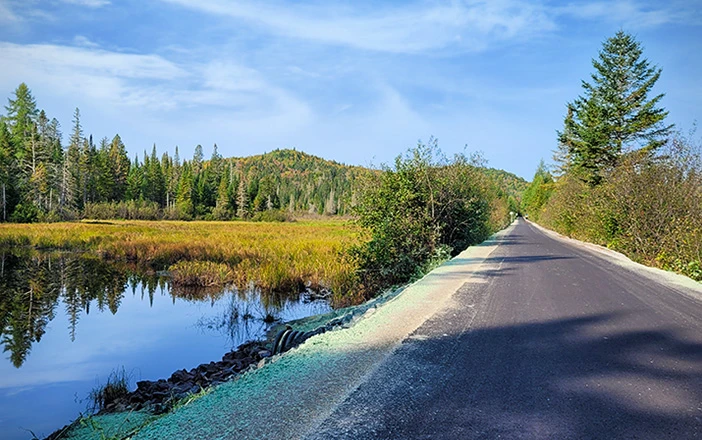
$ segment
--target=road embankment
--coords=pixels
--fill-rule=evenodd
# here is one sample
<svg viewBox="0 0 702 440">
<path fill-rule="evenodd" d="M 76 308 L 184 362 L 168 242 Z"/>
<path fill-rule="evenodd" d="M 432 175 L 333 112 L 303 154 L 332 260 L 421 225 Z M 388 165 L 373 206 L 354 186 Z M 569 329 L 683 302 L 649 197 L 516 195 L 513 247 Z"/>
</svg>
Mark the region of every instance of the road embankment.
<svg viewBox="0 0 702 440">
<path fill-rule="evenodd" d="M 218 386 L 208 394 L 155 420 L 144 420 L 140 413 L 133 414 L 134 424 L 124 414 L 93 418 L 90 425 L 74 430 L 68 438 L 75 439 L 95 438 L 96 426 L 104 426 L 103 432 L 119 437 L 121 432 L 138 431 L 132 439 L 271 438 L 299 438 L 312 431 L 381 363 L 398 347 L 405 338 L 432 316 L 450 304 L 452 295 L 467 282 L 482 282 L 481 276 L 477 274 L 481 265 L 514 226 L 510 226 L 479 245 L 471 247 L 406 288 L 398 295 L 378 307 L 371 307 L 352 327 L 325 333 L 314 337 L 298 348 L 279 356 L 275 356 L 261 363 L 261 367 L 251 371 L 230 382 Z"/>
</svg>

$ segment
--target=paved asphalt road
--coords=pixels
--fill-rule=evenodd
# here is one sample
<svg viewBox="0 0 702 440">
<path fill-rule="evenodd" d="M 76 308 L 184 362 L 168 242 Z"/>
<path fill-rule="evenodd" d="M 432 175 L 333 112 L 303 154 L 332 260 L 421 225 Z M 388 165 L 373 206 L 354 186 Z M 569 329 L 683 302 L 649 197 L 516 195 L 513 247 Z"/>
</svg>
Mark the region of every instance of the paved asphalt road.
<svg viewBox="0 0 702 440">
<path fill-rule="evenodd" d="M 455 294 L 453 304 L 423 324 L 323 421 L 309 438 L 388 439 L 677 439 L 702 438 L 702 302 L 674 287 L 642 276 L 639 272 L 617 266 L 601 254 L 551 238 L 521 219 L 511 234 L 505 237 L 480 270 L 481 282 L 467 283 Z"/>
</svg>

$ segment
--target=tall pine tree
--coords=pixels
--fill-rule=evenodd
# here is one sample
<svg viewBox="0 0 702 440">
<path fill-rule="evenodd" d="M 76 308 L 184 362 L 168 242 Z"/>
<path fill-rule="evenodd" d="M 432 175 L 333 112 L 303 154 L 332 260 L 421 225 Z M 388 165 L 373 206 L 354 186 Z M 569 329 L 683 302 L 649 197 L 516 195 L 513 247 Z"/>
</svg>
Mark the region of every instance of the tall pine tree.
<svg viewBox="0 0 702 440">
<path fill-rule="evenodd" d="M 642 55 L 644 50 L 632 35 L 619 30 L 616 35 L 605 41 L 597 59 L 591 60 L 596 72 L 591 75 L 592 82 L 582 81 L 584 94 L 568 105 L 563 131 L 558 133 L 560 158 L 565 161 L 568 168 L 579 173 L 582 179 L 593 185 L 600 183 L 604 171 L 614 166 L 623 153 L 638 149 L 646 153 L 652 152 L 664 144 L 673 126 L 663 124 L 668 112 L 658 106 L 664 95 L 659 94 L 649 100 L 648 95 L 661 75 L 661 69 L 651 65 Z"/>
</svg>

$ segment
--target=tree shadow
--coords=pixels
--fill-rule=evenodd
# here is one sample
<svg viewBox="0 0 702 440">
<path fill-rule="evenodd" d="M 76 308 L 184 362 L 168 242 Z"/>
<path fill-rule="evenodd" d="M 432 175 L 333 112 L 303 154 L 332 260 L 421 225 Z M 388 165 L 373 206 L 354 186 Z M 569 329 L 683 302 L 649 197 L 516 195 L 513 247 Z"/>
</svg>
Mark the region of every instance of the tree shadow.
<svg viewBox="0 0 702 440">
<path fill-rule="evenodd" d="M 510 235 L 503 237 L 499 240 L 499 244 L 509 246 L 518 245 L 522 245 L 535 244 L 528 240 L 526 236 L 518 233 L 512 232 Z"/>
<path fill-rule="evenodd" d="M 490 263 L 531 263 L 543 261 L 574 259 L 575 257 L 571 256 L 555 255 L 526 255 L 528 256 L 494 257 L 489 257 L 485 259 L 485 262 Z"/>
<path fill-rule="evenodd" d="M 634 439 L 699 438 L 702 434 L 702 344 L 690 341 L 677 329 L 640 330 L 618 330 L 617 324 L 626 314 L 598 314 L 581 317 L 446 333 L 446 319 L 458 324 L 464 316 L 456 315 L 455 310 L 438 320 L 434 318 L 418 329 L 374 375 L 357 389 L 321 426 L 313 438 L 345 438 L 578 439 Z"/>
</svg>

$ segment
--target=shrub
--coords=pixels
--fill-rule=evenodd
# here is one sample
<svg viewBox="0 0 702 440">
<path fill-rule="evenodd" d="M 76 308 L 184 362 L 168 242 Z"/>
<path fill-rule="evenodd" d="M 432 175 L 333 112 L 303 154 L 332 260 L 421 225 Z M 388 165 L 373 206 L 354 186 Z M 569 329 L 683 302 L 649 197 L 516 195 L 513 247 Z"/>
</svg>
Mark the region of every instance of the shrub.
<svg viewBox="0 0 702 440">
<path fill-rule="evenodd" d="M 251 219 L 251 221 L 262 222 L 287 222 L 294 221 L 290 213 L 286 211 L 280 210 L 267 210 L 265 211 L 257 212 Z"/>
<path fill-rule="evenodd" d="M 436 140 L 432 139 L 427 145 L 420 143 L 406 155 L 397 158 L 393 168 L 385 167 L 382 173 L 368 175 L 363 183 L 357 208 L 358 224 L 364 229 L 367 239 L 365 243 L 351 249 L 351 254 L 359 266 L 358 277 L 361 289 L 369 296 L 389 286 L 408 281 L 424 269 L 431 260 L 442 254 L 455 255 L 467 246 L 480 242 L 487 238 L 495 226 L 505 222 L 491 217 L 494 197 L 489 179 L 482 173 L 475 160 L 471 161 L 463 155 L 457 155 L 451 160 L 446 159 L 438 148 Z"/>
<path fill-rule="evenodd" d="M 83 218 L 88 219 L 102 220 L 113 219 L 136 220 L 157 220 L 164 217 L 158 204 L 159 203 L 140 200 L 131 200 L 127 201 L 92 203 L 86 203 L 83 213 Z"/>
<path fill-rule="evenodd" d="M 623 156 L 618 165 L 607 172 L 599 185 L 592 187 L 567 174 L 558 180 L 554 194 L 545 206 L 542 221 L 545 225 L 567 235 L 604 245 L 622 252 L 635 260 L 673 270 L 698 278 L 697 264 L 702 258 L 702 157 L 699 147 L 678 135 L 661 152 L 657 157 L 634 153 Z"/>
<path fill-rule="evenodd" d="M 39 211 L 33 204 L 29 203 L 30 204 L 18 204 L 15 208 L 14 212 L 11 214 L 10 219 L 11 222 L 22 223 L 28 223 L 37 222 L 39 215 Z"/>
</svg>

